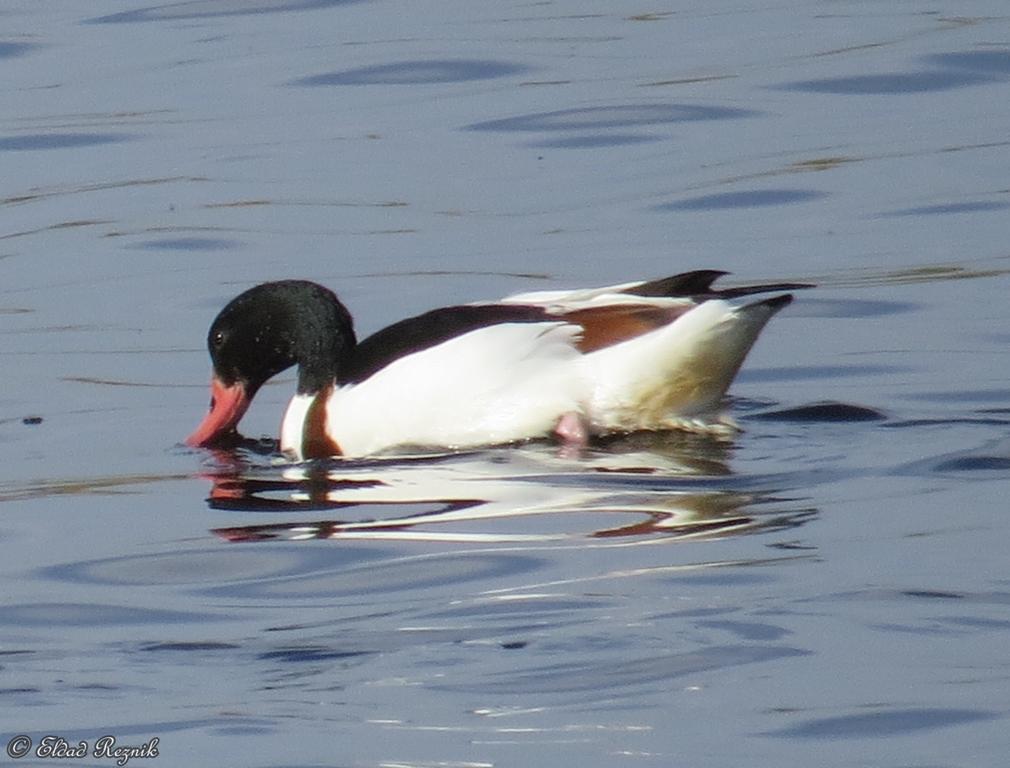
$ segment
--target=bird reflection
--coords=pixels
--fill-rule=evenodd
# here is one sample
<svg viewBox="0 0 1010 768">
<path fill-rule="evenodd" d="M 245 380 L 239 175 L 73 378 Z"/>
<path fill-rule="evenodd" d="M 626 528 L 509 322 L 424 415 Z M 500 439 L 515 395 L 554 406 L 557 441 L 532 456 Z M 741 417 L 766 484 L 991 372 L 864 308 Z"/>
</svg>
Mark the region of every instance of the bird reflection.
<svg viewBox="0 0 1010 768">
<path fill-rule="evenodd" d="M 717 537 L 800 525 L 815 512 L 766 488 L 745 490 L 746 482 L 729 469 L 732 444 L 699 436 L 644 434 L 609 440 L 574 458 L 539 444 L 461 453 L 401 455 L 362 460 L 329 460 L 290 464 L 262 442 L 245 441 L 215 454 L 215 466 L 203 475 L 211 481 L 209 508 L 245 513 L 270 513 L 269 521 L 213 529 L 213 533 L 232 542 L 328 539 L 352 539 L 503 543 L 570 542 L 604 539 L 633 543 Z M 311 512 L 332 512 L 323 519 L 312 519 Z"/>
</svg>

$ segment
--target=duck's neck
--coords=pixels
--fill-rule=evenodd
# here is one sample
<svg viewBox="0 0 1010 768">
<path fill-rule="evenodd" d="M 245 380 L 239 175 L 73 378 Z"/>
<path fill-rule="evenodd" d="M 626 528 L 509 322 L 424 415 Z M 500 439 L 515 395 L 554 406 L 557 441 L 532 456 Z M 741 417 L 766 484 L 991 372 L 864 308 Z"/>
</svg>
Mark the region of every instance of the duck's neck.
<svg viewBox="0 0 1010 768">
<path fill-rule="evenodd" d="M 337 370 L 337 365 L 318 361 L 313 361 L 308 363 L 300 363 L 298 371 L 297 394 L 302 395 L 312 395 L 321 391 L 336 380 Z"/>
<path fill-rule="evenodd" d="M 299 395 L 309 395 L 317 393 L 334 384 L 338 377 L 341 367 L 349 360 L 357 345 L 351 318 L 341 304 L 334 304 L 320 322 L 310 322 L 301 331 L 297 345 L 298 380 L 297 391 Z"/>
</svg>

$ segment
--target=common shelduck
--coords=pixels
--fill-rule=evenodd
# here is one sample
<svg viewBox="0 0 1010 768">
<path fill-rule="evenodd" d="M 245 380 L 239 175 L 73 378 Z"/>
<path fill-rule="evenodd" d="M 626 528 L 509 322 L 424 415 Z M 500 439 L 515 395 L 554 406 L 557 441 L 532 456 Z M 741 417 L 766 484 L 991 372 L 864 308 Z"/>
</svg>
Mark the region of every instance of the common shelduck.
<svg viewBox="0 0 1010 768">
<path fill-rule="evenodd" d="M 298 459 L 338 456 L 358 457 L 402 447 L 468 448 L 556 436 L 568 443 L 583 444 L 590 436 L 641 430 L 730 430 L 720 410 L 722 398 L 765 323 L 793 298 L 783 291 L 808 286 L 784 283 L 717 289 L 711 286 L 724 272 L 704 269 L 648 282 L 636 282 L 594 289 L 524 293 L 493 302 L 439 308 L 396 323 L 358 342 L 350 314 L 332 291 L 310 281 L 292 280 L 265 283 L 245 291 L 226 305 L 209 328 L 208 345 L 213 366 L 210 411 L 186 443 L 206 447 L 232 435 L 260 386 L 285 369 L 298 365 L 297 391 L 282 417 L 280 449 Z M 780 292 L 773 297 L 739 306 L 732 299 L 763 292 Z"/>
</svg>

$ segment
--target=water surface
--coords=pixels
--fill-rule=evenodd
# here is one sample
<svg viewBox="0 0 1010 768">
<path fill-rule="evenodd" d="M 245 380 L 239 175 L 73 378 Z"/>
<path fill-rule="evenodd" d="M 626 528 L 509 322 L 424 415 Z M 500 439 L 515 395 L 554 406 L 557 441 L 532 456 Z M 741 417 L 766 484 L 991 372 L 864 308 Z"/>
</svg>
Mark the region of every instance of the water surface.
<svg viewBox="0 0 1010 768">
<path fill-rule="evenodd" d="M 139 745 L 156 738 L 164 765 L 343 766 L 1000 765 L 1005 761 L 1010 584 L 1005 553 L 1010 446 L 1006 223 L 1010 55 L 1005 8 L 991 0 L 933 6 L 748 2 L 716 11 L 701 2 L 666 10 L 633 5 L 439 3 L 438 8 L 379 2 L 211 0 L 140 5 L 106 0 L 88 4 L 21 4 L 5 10 L 0 52 L 5 110 L 0 125 L 0 326 L 6 383 L 0 398 L 0 585 L 0 701 L 5 745 L 17 734 Z M 572 457 L 548 443 L 471 452 L 290 465 L 273 442 L 292 376 L 264 388 L 243 425 L 250 442 L 220 454 L 180 446 L 207 406 L 206 326 L 229 297 L 262 280 L 301 276 L 331 285 L 355 314 L 359 333 L 435 306 L 529 290 L 613 283 L 698 268 L 729 269 L 733 280 L 817 281 L 769 326 L 731 392 L 730 409 L 744 430 L 730 442 L 682 434 L 622 436 Z M 53 765 L 32 752 L 18 765 Z"/>
</svg>

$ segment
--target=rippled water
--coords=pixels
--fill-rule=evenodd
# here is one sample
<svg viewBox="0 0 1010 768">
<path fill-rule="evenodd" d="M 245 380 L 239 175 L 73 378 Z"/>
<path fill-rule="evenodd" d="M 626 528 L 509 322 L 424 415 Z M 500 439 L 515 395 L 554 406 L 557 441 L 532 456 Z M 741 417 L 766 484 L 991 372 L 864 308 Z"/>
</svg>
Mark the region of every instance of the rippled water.
<svg viewBox="0 0 1010 768">
<path fill-rule="evenodd" d="M 152 5 L 105 0 L 87 4 L 17 2 L 0 9 L 4 111 L 0 121 L 0 325 L 6 385 L 0 394 L 0 679 L 1 741 L 57 735 L 74 745 L 112 734 L 122 746 L 158 742 L 158 765 L 323 766 L 688 765 L 993 766 L 1005 763 L 1010 582 L 1005 547 L 1010 466 L 1010 324 L 1007 239 L 1010 18 L 997 2 L 684 5 L 665 10 L 628 3 L 412 4 L 338 0 L 199 0 Z M 292 378 L 265 388 L 243 425 L 251 439 L 231 452 L 190 451 L 179 444 L 207 407 L 206 326 L 228 298 L 255 282 L 283 277 L 313 278 L 338 290 L 363 332 L 434 306 L 540 288 L 603 284 L 703 267 L 729 269 L 737 280 L 815 280 L 767 329 L 732 391 L 731 411 L 745 430 L 730 442 L 680 434 L 623 436 L 572 457 L 548 443 L 455 454 L 287 465 L 272 442 Z M 30 751 L 18 765 L 63 763 Z M 76 765 L 115 764 L 92 753 Z"/>
</svg>

